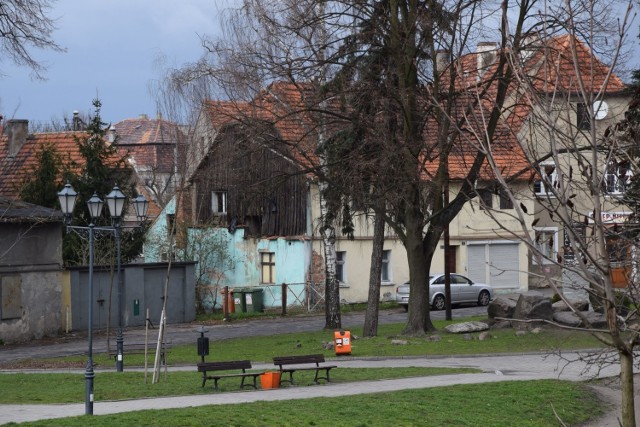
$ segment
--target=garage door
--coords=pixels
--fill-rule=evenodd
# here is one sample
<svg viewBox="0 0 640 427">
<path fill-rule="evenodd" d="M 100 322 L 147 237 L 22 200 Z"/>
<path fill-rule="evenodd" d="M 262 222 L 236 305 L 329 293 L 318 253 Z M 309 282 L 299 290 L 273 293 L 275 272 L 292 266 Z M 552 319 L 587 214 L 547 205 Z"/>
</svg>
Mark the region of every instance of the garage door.
<svg viewBox="0 0 640 427">
<path fill-rule="evenodd" d="M 467 248 L 468 262 L 467 272 L 469 277 L 474 281 L 486 283 L 496 288 L 517 288 L 520 286 L 519 279 L 519 244 L 508 242 L 491 242 L 480 244 L 468 244 Z"/>
</svg>

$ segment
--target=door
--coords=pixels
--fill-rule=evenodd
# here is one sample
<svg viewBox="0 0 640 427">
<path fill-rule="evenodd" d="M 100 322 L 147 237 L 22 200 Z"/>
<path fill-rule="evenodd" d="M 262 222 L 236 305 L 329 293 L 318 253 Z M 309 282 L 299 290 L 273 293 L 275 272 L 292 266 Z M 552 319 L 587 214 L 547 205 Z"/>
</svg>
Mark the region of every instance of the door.
<svg viewBox="0 0 640 427">
<path fill-rule="evenodd" d="M 497 288 L 520 288 L 519 248 L 519 244 L 510 242 L 487 242 L 479 244 L 468 244 L 467 251 L 468 260 L 467 264 L 468 276 L 472 281 L 487 284 Z"/>
</svg>

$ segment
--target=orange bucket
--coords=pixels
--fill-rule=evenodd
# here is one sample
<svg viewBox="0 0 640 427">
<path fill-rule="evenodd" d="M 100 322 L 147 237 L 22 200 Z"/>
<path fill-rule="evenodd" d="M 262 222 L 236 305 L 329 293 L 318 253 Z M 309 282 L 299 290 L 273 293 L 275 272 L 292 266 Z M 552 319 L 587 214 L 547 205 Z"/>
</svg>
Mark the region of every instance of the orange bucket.
<svg viewBox="0 0 640 427">
<path fill-rule="evenodd" d="M 280 372 L 266 372 L 260 375 L 261 387 L 263 389 L 272 389 L 279 388 L 280 384 L 280 379 L 281 375 Z"/>
</svg>

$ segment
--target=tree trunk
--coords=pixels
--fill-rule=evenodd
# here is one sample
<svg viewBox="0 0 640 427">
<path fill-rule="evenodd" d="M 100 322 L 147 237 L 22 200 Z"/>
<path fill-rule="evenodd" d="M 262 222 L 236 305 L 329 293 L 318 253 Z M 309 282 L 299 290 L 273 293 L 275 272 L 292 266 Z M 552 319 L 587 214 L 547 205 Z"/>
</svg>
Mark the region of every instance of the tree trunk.
<svg viewBox="0 0 640 427">
<path fill-rule="evenodd" d="M 622 399 L 622 425 L 625 427 L 636 427 L 634 400 L 634 385 L 633 362 L 633 353 L 619 349 L 620 367 L 620 375 Z"/>
<path fill-rule="evenodd" d="M 385 223 L 381 214 L 376 214 L 374 221 L 373 245 L 371 257 L 371 262 L 369 283 L 368 302 L 364 322 L 363 335 L 367 337 L 372 337 L 377 336 L 381 276 L 382 264 L 382 258 L 384 243 L 384 237 Z"/>
<path fill-rule="evenodd" d="M 429 314 L 429 300 L 428 279 L 431 260 L 434 253 L 426 254 L 423 248 L 423 226 L 420 215 L 416 215 L 413 211 L 414 207 L 406 210 L 406 237 L 404 243 L 407 254 L 410 279 L 410 291 L 407 323 L 402 334 L 420 335 L 434 329 Z"/>
<path fill-rule="evenodd" d="M 327 202 L 324 196 L 324 192 L 327 186 L 326 182 L 320 181 L 319 185 L 320 193 L 320 213 L 323 220 L 323 224 L 320 230 L 323 240 L 323 244 L 325 263 L 325 329 L 341 329 L 341 324 L 340 301 L 339 290 L 339 284 L 336 278 L 336 262 L 335 239 L 335 227 L 330 222 L 326 221 L 328 210 Z"/>
</svg>

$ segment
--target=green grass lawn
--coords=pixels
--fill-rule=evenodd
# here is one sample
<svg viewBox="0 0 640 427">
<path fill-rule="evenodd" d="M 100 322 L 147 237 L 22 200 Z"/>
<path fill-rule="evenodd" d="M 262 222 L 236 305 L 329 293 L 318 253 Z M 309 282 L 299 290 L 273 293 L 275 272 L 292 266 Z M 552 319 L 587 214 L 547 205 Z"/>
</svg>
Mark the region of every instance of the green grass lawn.
<svg viewBox="0 0 640 427">
<path fill-rule="evenodd" d="M 352 357 L 388 357 L 401 356 L 489 354 L 518 352 L 551 351 L 557 349 L 568 350 L 601 347 L 600 343 L 588 333 L 552 328 L 545 329 L 539 334 L 528 333 L 524 336 L 517 336 L 513 329 L 501 329 L 491 330 L 489 339 L 480 342 L 477 333 L 469 335 L 474 339 L 468 340 L 463 334 L 448 334 L 443 329 L 447 324 L 463 321 L 458 319 L 452 321 L 434 321 L 439 332 L 433 333 L 441 338 L 438 342 L 428 337 L 411 337 L 401 336 L 401 331 L 405 324 L 390 324 L 380 325 L 378 336 L 371 338 L 362 338 L 352 341 Z M 271 336 L 214 340 L 210 341 L 210 352 L 207 361 L 248 359 L 255 363 L 260 362 L 270 363 L 274 356 L 321 353 L 328 357 L 335 357 L 335 353 L 322 347 L 323 342 L 331 342 L 333 338 L 333 331 L 319 330 L 314 332 L 286 333 Z M 199 360 L 196 347 L 194 333 L 194 343 L 172 347 L 167 357 L 169 365 L 195 365 Z M 20 362 L 24 365 L 36 367 L 44 364 L 49 367 L 74 365 L 82 369 L 86 363 L 85 355 L 61 358 Z M 144 366 L 144 355 L 125 355 L 125 366 Z M 96 354 L 93 361 L 103 367 L 113 367 L 115 362 L 104 354 Z M 351 332 L 352 336 L 362 336 L 362 328 L 352 328 Z M 153 355 L 155 348 L 152 342 L 148 365 L 153 366 Z M 405 345 L 393 344 L 393 340 L 407 341 Z M 466 320 L 483 320 L 479 317 L 463 319 Z"/>
<path fill-rule="evenodd" d="M 277 402 L 270 402 L 158 411 L 145 411 L 109 416 L 92 417 L 92 425 L 191 425 L 258 426 L 338 425 L 517 426 L 533 426 L 560 425 L 553 414 L 554 409 L 568 425 L 580 423 L 598 414 L 602 409 L 586 385 L 560 381 L 532 381 L 524 382 L 457 386 L 369 395 Z M 478 340 L 478 333 L 467 336 L 447 333 L 442 330 L 449 323 L 483 319 L 474 318 L 434 322 L 439 331 L 430 336 L 407 337 L 400 334 L 404 324 L 380 325 L 378 337 L 357 339 L 352 342 L 352 355 L 356 357 L 390 357 L 432 355 L 461 355 L 583 349 L 599 347 L 599 343 L 587 333 L 546 328 L 540 333 L 517 336 L 513 329 L 491 330 L 487 340 Z M 147 397 L 215 393 L 210 386 L 202 388 L 200 374 L 195 371 L 195 364 L 200 360 L 194 344 L 172 347 L 168 357 L 169 365 L 193 365 L 193 372 L 169 372 L 168 380 L 155 384 L 145 383 L 143 374 L 126 368 L 145 364 L 142 355 L 125 355 L 125 373 L 97 372 L 95 383 L 96 401 L 142 398 Z M 313 332 L 289 333 L 265 337 L 240 338 L 212 341 L 207 361 L 248 359 L 254 362 L 270 363 L 273 356 L 322 353 L 328 358 L 336 356 L 333 351 L 323 349 L 322 344 L 333 340 L 333 331 L 318 330 Z M 0 403 L 80 403 L 84 401 L 84 381 L 81 374 L 0 374 Z M 420 368 L 370 368 L 354 369 L 340 368 L 332 371 L 332 382 L 342 382 L 468 372 L 463 370 Z M 86 356 L 75 356 L 55 359 L 24 361 L 22 366 L 74 366 L 84 368 Z M 86 425 L 87 417 L 50 421 L 32 425 Z M 238 390 L 239 378 L 220 380 L 220 392 Z M 313 373 L 300 371 L 297 375 L 300 386 L 311 385 Z M 113 360 L 99 353 L 94 360 L 102 367 L 113 368 Z M 362 336 L 361 328 L 352 328 L 351 336 Z M 396 344 L 392 340 L 404 340 L 406 344 Z M 149 367 L 154 364 L 150 356 Z"/>
<path fill-rule="evenodd" d="M 541 427 L 562 425 L 557 418 L 567 425 L 576 425 L 601 414 L 595 395 L 582 384 L 553 380 L 448 386 L 439 388 L 400 391 L 381 394 L 371 394 L 330 398 L 317 398 L 291 401 L 261 402 L 161 410 L 138 411 L 114 415 L 94 416 L 90 419 L 85 416 L 60 419 L 24 424 L 30 426 L 196 426 L 228 426 L 232 427 L 279 426 L 442 426 Z"/>
<path fill-rule="evenodd" d="M 152 373 L 149 373 L 145 384 L 144 373 L 135 371 L 115 372 L 96 372 L 94 388 L 96 401 L 132 399 L 152 397 L 204 394 L 239 391 L 240 378 L 230 378 L 219 380 L 219 391 L 213 391 L 213 381 L 209 381 L 205 387 L 201 387 L 202 375 L 194 369 L 193 372 L 176 372 L 162 373 L 158 384 L 152 384 Z M 18 403 L 23 404 L 46 403 L 75 403 L 84 401 L 84 375 L 76 373 L 16 373 L 0 375 L 0 404 Z M 482 372 L 476 369 L 462 368 L 412 368 L 346 368 L 332 369 L 330 380 L 334 383 L 422 376 Z M 314 375 L 312 371 L 298 371 L 296 375 L 296 386 L 312 385 Z M 55 384 L 55 387 L 43 387 L 42 384 Z"/>
</svg>

